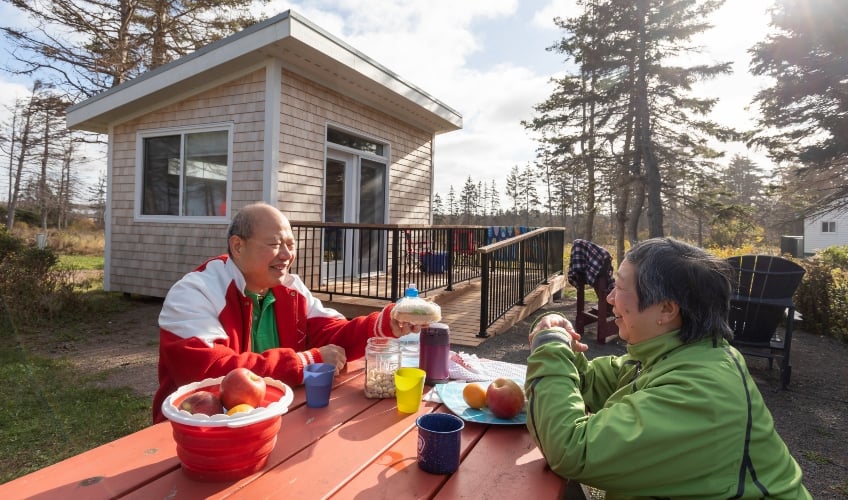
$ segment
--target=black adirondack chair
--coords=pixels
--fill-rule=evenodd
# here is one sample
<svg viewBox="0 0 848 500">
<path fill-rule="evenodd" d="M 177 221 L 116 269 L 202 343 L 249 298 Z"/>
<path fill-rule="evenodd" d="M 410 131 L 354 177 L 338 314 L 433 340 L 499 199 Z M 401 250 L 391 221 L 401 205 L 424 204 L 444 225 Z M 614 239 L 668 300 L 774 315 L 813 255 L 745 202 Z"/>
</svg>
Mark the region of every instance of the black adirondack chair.
<svg viewBox="0 0 848 500">
<path fill-rule="evenodd" d="M 790 381 L 791 371 L 790 357 L 795 307 L 792 297 L 806 270 L 790 260 L 778 256 L 760 255 L 744 255 L 731 257 L 727 259 L 734 271 L 734 286 L 729 317 L 730 325 L 734 332 L 732 343 L 745 355 L 768 358 L 770 370 L 776 358 L 780 361 L 780 372 L 781 388 L 786 389 Z M 781 322 L 785 322 L 785 331 L 782 338 L 777 337 L 777 328 Z"/>
<path fill-rule="evenodd" d="M 586 240 L 576 239 L 573 243 L 568 273 L 568 280 L 576 289 L 577 293 L 575 329 L 582 337 L 586 325 L 597 323 L 597 333 L 596 342 L 600 344 L 606 343 L 608 338 L 618 334 L 618 328 L 615 324 L 611 306 L 607 303 L 606 298 L 614 283 L 612 276 L 612 262 L 611 255 L 606 250 L 594 243 Z M 594 289 L 598 298 L 596 306 L 587 305 L 585 298 L 585 288 L 588 284 Z"/>
</svg>

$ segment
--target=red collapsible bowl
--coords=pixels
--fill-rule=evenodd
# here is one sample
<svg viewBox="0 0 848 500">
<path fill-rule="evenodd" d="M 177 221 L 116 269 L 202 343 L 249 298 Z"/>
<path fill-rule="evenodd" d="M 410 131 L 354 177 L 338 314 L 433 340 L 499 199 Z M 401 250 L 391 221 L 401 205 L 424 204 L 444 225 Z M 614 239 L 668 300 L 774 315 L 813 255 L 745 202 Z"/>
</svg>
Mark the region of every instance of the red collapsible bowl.
<svg viewBox="0 0 848 500">
<path fill-rule="evenodd" d="M 223 413 L 215 416 L 193 415 L 178 409 L 180 403 L 194 392 L 204 390 L 219 394 L 220 377 L 183 386 L 166 399 L 162 408 L 164 414 L 171 422 L 177 453 L 184 472 L 191 478 L 206 481 L 229 481 L 242 478 L 261 470 L 266 464 L 269 455 L 274 448 L 281 425 L 281 417 L 287 410 L 293 399 L 293 392 L 290 387 L 274 379 L 266 378 L 266 395 L 259 407 L 249 412 L 236 413 L 230 417 Z"/>
</svg>

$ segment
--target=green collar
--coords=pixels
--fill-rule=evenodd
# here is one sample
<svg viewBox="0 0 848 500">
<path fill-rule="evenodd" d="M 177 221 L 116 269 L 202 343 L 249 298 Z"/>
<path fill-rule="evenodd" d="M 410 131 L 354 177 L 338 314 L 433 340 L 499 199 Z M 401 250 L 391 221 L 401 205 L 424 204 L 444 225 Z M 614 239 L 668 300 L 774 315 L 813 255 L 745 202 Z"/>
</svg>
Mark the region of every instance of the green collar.
<svg viewBox="0 0 848 500">
<path fill-rule="evenodd" d="M 651 365 L 659 358 L 669 352 L 683 345 L 682 341 L 678 338 L 679 329 L 666 333 L 634 345 L 628 344 L 627 351 L 630 357 L 641 362 L 643 366 Z"/>
</svg>

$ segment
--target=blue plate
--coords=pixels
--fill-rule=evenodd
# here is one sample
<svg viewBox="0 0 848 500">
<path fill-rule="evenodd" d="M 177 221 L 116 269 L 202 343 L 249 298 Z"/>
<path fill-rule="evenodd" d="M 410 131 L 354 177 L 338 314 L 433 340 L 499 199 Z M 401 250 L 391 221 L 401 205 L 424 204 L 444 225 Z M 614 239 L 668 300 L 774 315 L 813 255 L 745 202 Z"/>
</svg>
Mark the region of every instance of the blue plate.
<svg viewBox="0 0 848 500">
<path fill-rule="evenodd" d="M 470 422 L 505 425 L 524 425 L 526 422 L 526 413 L 523 411 L 511 419 L 502 419 L 494 416 L 486 406 L 480 409 L 470 408 L 464 400 L 462 393 L 465 387 L 469 383 L 463 382 L 450 382 L 443 384 L 437 384 L 435 387 L 437 393 L 445 405 L 455 414 L 464 420 Z M 484 387 L 488 386 L 489 382 L 477 382 Z M 523 388 L 523 381 L 517 381 Z"/>
</svg>

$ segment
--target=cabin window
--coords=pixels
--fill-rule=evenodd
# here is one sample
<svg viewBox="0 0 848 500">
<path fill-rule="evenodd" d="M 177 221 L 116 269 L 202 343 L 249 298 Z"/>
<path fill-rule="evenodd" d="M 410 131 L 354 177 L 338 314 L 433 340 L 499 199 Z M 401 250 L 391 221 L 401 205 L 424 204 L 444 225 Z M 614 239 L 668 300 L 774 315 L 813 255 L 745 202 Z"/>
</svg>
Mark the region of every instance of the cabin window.
<svg viewBox="0 0 848 500">
<path fill-rule="evenodd" d="M 835 233 L 836 231 L 836 222 L 834 221 L 823 221 L 821 227 L 821 231 L 824 233 Z"/>
<path fill-rule="evenodd" d="M 232 159 L 231 150 L 231 140 L 232 132 L 229 127 L 221 128 L 145 132 L 139 135 L 139 144 L 141 164 L 139 181 L 140 191 L 137 214 L 142 217 L 179 217 L 191 220 L 226 217 Z"/>
</svg>

